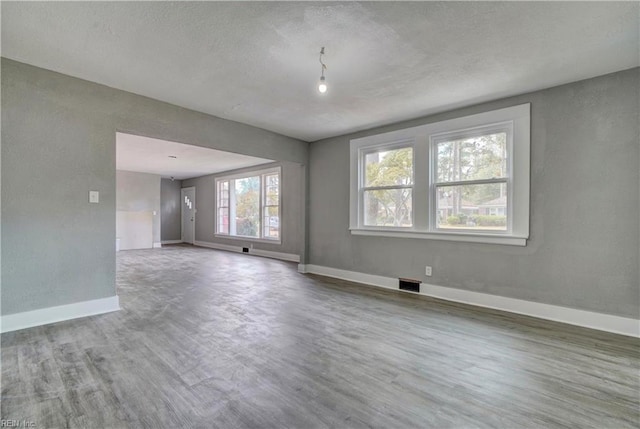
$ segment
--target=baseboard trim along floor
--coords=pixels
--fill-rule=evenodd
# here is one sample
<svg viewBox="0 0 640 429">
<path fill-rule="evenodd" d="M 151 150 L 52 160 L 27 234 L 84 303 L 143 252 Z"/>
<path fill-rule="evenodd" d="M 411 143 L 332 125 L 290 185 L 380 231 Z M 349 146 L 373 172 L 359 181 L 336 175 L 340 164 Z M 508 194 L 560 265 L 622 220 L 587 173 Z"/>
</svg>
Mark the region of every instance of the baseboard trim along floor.
<svg viewBox="0 0 640 429">
<path fill-rule="evenodd" d="M 218 250 L 222 250 L 240 253 L 247 253 L 251 255 L 272 258 L 292 262 L 300 262 L 300 257 L 299 255 L 280 252 L 249 248 L 247 252 L 243 252 L 243 247 L 202 241 L 195 241 L 193 245 L 197 246 L 210 248 Z"/>
<path fill-rule="evenodd" d="M 40 309 L 7 315 L 3 315 L 0 319 L 0 332 L 4 333 L 73 319 L 101 314 L 120 310 L 119 297 L 116 295 L 110 297 L 57 306 Z"/>
<path fill-rule="evenodd" d="M 422 283 L 419 294 L 440 299 L 510 312 L 539 318 L 634 337 L 640 337 L 640 320 L 601 313 L 535 302 L 476 292 Z M 398 279 L 310 264 L 299 264 L 298 272 L 315 274 L 398 291 Z M 401 291 L 407 293 L 415 293 L 417 292 Z"/>
<path fill-rule="evenodd" d="M 182 240 L 162 240 L 161 243 L 163 245 L 177 244 L 181 244 L 182 242 Z"/>
</svg>

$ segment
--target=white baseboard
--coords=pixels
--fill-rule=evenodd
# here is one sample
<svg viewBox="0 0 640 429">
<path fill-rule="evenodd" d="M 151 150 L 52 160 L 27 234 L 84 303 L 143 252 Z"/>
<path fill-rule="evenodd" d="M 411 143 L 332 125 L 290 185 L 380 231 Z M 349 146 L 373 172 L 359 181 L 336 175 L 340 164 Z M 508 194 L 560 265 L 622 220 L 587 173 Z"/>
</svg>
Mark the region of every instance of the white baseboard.
<svg viewBox="0 0 640 429">
<path fill-rule="evenodd" d="M 601 313 L 523 300 L 423 283 L 419 294 L 445 300 L 505 311 L 569 324 L 604 331 L 635 337 L 640 337 L 640 320 Z M 398 279 L 314 265 L 298 265 L 298 271 L 316 274 L 394 290 L 398 290 Z M 415 293 L 403 291 L 407 293 Z"/>
<path fill-rule="evenodd" d="M 303 264 L 298 264 L 298 272 L 301 273 L 307 273 L 307 265 Z"/>
<path fill-rule="evenodd" d="M 58 306 L 51 307 L 7 315 L 3 315 L 0 319 L 0 332 L 4 333 L 57 322 L 106 313 L 120 310 L 119 302 L 119 298 L 116 294 L 115 296 Z"/>
<path fill-rule="evenodd" d="M 242 253 L 242 249 L 241 247 L 215 243 L 200 241 L 194 241 L 194 246 L 205 247 L 210 248 L 218 250 L 222 250 L 239 253 Z"/>
<path fill-rule="evenodd" d="M 162 243 L 160 242 L 154 242 L 153 244 L 153 248 L 160 248 L 162 247 Z"/>
<path fill-rule="evenodd" d="M 182 240 L 165 240 L 161 241 L 162 246 L 163 245 L 176 244 L 181 244 L 182 242 Z"/>
<path fill-rule="evenodd" d="M 280 252 L 249 248 L 248 254 L 258 256 L 265 257 L 293 262 L 300 262 L 300 257 L 299 255 Z M 210 248 L 218 250 L 222 250 L 240 253 L 245 253 L 242 246 L 236 246 L 224 244 L 200 241 L 195 241 L 193 245 L 197 246 Z"/>
<path fill-rule="evenodd" d="M 300 262 L 300 256 L 295 254 L 291 254 L 280 252 L 261 250 L 262 249 L 249 248 L 249 254 L 259 256 L 283 260 L 293 262 Z"/>
</svg>

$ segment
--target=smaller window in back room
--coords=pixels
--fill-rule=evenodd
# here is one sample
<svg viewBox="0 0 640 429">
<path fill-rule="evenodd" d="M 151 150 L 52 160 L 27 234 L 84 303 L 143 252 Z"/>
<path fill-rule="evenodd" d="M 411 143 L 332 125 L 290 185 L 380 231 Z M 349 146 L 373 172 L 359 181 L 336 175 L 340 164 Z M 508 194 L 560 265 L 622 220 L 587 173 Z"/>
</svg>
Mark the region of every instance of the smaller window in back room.
<svg viewBox="0 0 640 429">
<path fill-rule="evenodd" d="M 279 242 L 281 238 L 280 218 L 281 210 L 281 171 L 280 167 L 270 169 L 216 178 L 216 235 L 261 240 L 266 240 Z"/>
</svg>

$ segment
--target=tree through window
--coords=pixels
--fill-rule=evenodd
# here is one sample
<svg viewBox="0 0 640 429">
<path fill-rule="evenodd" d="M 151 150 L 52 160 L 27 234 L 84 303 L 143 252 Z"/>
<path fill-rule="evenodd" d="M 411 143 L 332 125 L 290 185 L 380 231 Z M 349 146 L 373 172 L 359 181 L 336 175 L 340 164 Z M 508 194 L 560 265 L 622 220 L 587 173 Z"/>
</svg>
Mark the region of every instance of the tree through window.
<svg viewBox="0 0 640 429">
<path fill-rule="evenodd" d="M 483 130 L 472 136 L 439 138 L 434 143 L 436 173 L 435 190 L 436 228 L 463 230 L 506 230 L 508 225 L 508 179 L 508 148 L 507 139 L 510 132 L 508 129 L 494 131 Z"/>
<path fill-rule="evenodd" d="M 365 181 L 363 189 L 364 207 L 364 225 L 377 226 L 412 227 L 412 198 L 413 176 L 413 150 L 410 146 L 397 149 L 376 151 L 366 154 L 364 158 Z"/>
<path fill-rule="evenodd" d="M 525 246 L 529 234 L 530 130 L 530 103 L 514 106 L 383 133 L 350 140 L 350 196 L 349 229 L 352 235 L 416 238 Z"/>
<path fill-rule="evenodd" d="M 216 178 L 216 217 L 216 234 L 257 239 L 280 240 L 280 167 L 246 174 Z"/>
</svg>

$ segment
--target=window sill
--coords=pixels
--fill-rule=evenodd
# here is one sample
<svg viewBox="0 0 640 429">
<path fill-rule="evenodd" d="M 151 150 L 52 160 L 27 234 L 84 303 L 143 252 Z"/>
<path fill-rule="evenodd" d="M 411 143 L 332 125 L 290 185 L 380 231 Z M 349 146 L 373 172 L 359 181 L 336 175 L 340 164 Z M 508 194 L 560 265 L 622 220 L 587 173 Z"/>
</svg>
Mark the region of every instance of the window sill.
<svg viewBox="0 0 640 429">
<path fill-rule="evenodd" d="M 214 237 L 217 238 L 234 240 L 239 241 L 247 241 L 252 242 L 267 243 L 277 245 L 281 245 L 282 243 L 280 239 L 277 240 L 273 239 L 267 239 L 251 237 L 240 236 L 236 236 L 221 234 L 215 234 Z"/>
<path fill-rule="evenodd" d="M 425 239 L 477 243 L 506 245 L 521 246 L 526 246 L 527 237 L 520 237 L 511 235 L 507 236 L 503 236 L 484 234 L 458 233 L 442 232 L 426 232 L 412 231 L 360 229 L 351 228 L 350 231 L 352 235 L 389 237 Z"/>
</svg>

